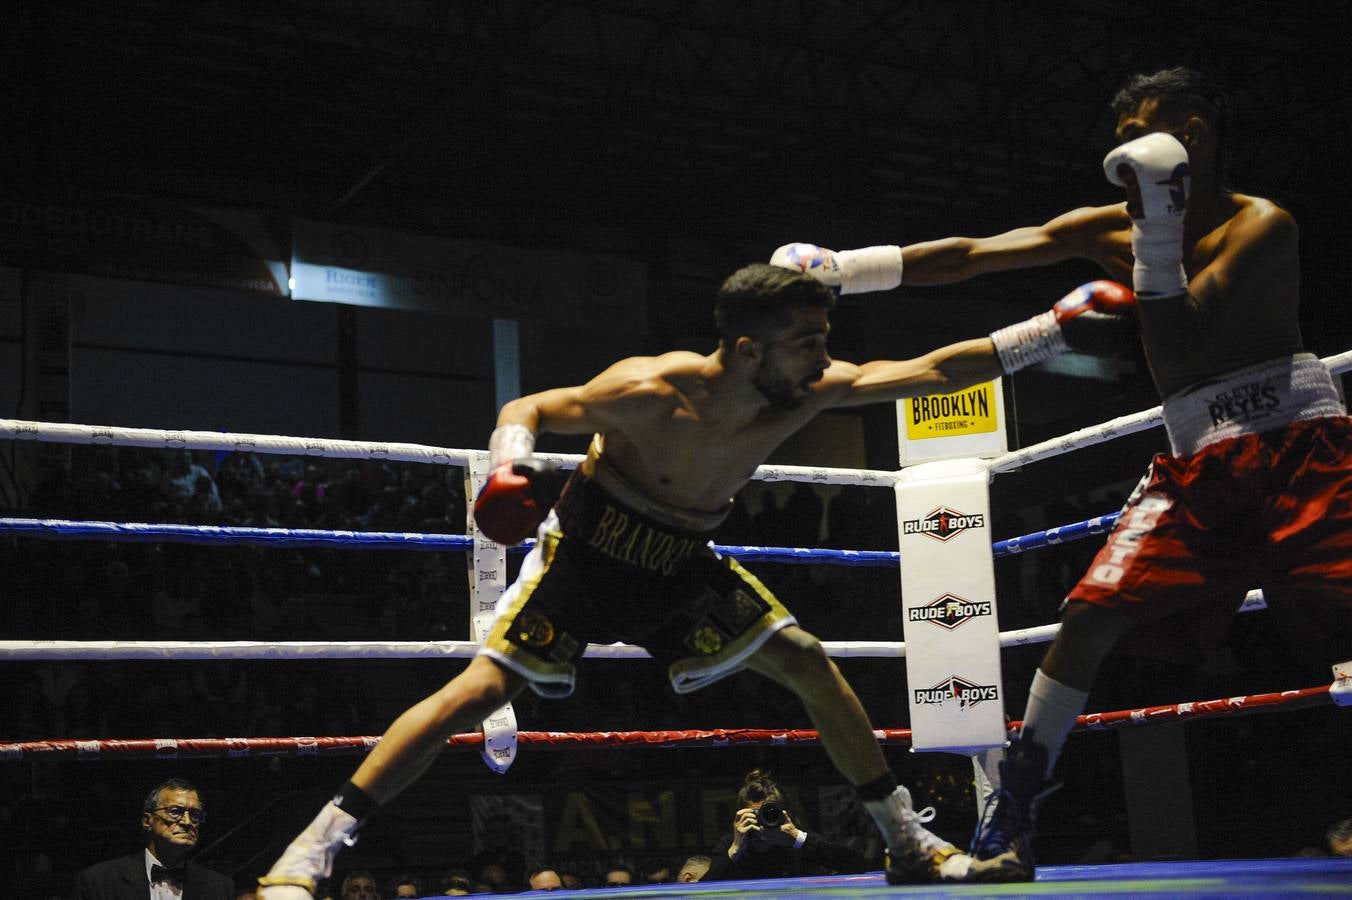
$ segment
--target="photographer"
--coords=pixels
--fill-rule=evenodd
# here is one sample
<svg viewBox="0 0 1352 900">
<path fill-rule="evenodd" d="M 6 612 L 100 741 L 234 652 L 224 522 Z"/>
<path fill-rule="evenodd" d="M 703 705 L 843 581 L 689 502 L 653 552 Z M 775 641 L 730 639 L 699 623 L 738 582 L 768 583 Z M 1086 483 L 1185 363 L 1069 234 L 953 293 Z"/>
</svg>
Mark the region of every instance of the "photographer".
<svg viewBox="0 0 1352 900">
<path fill-rule="evenodd" d="M 865 858 L 848 845 L 832 841 L 815 832 L 807 831 L 798 825 L 785 807 L 783 793 L 768 772 L 753 768 L 746 776 L 737 796 L 742 807 L 734 814 L 732 832 L 723 837 L 711 853 L 712 863 L 703 881 L 802 876 L 866 871 L 871 867 Z"/>
</svg>

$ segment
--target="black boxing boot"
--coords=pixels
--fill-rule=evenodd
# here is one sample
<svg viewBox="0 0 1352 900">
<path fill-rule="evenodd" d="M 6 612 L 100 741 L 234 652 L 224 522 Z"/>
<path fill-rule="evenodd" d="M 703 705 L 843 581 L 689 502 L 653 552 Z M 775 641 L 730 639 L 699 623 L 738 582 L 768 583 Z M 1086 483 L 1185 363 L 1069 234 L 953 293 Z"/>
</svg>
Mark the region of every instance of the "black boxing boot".
<svg viewBox="0 0 1352 900">
<path fill-rule="evenodd" d="M 1001 785 L 987 805 L 971 846 L 971 861 L 966 880 L 988 882 L 1020 882 L 1033 880 L 1035 865 L 1032 849 L 1037 814 L 1044 800 L 1061 785 L 1046 780 L 1047 749 L 1031 741 L 1031 731 L 1027 731 L 1012 743 L 1000 765 Z"/>
</svg>

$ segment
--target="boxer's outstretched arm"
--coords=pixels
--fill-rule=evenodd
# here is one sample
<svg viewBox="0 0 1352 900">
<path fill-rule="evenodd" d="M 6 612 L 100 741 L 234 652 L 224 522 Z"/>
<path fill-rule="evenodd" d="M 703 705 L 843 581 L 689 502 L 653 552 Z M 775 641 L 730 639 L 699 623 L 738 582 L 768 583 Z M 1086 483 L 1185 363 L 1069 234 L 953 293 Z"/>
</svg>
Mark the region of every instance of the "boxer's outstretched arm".
<svg viewBox="0 0 1352 900">
<path fill-rule="evenodd" d="M 947 393 L 999 377 L 1003 372 L 998 355 L 990 338 L 979 338 L 947 345 L 915 359 L 891 361 L 875 361 L 856 365 L 835 361 L 826 376 L 837 383 L 828 386 L 832 407 L 852 406 L 936 393 Z"/>
<path fill-rule="evenodd" d="M 1041 225 L 1018 228 L 988 237 L 952 237 L 903 246 L 903 285 L 937 285 L 955 282 L 994 272 L 1050 265 L 1071 259 L 1086 259 L 1096 262 L 1113 275 L 1108 263 L 1113 256 L 1110 235 L 1126 226 L 1123 206 L 1087 207 L 1067 212 Z"/>
<path fill-rule="evenodd" d="M 1135 297 L 1130 289 L 1109 280 L 1086 283 L 1067 294 L 1045 313 L 993 332 L 990 337 L 962 341 L 943 346 L 913 360 L 877 361 L 856 365 L 835 361 L 823 378 L 823 401 L 830 406 L 850 406 L 937 393 L 951 393 L 1046 360 L 1067 351 L 1109 356 L 1133 346 L 1137 339 Z"/>
</svg>

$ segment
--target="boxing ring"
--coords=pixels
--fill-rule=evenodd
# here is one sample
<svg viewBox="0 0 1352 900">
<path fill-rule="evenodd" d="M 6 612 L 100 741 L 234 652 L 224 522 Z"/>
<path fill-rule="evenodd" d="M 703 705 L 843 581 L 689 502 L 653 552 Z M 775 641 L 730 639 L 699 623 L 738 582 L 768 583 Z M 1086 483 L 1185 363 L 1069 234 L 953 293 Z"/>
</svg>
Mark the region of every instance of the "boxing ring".
<svg viewBox="0 0 1352 900">
<path fill-rule="evenodd" d="M 606 896 L 698 895 L 709 896 L 771 892 L 807 897 L 875 895 L 883 891 L 919 896 L 1002 896 L 1133 893 L 1149 896 L 1310 896 L 1352 891 L 1352 860 L 1290 859 L 1039 867 L 1035 885 L 886 888 L 880 874 L 605 889 Z M 487 452 L 400 444 L 212 432 L 108 427 L 0 419 L 0 439 L 157 449 L 241 452 L 456 466 L 482 465 Z M 471 641 L 114 641 L 2 640 L 0 661 L 245 660 L 471 658 L 478 645 Z M 324 547 L 338 550 L 473 551 L 476 539 L 468 535 L 188 525 L 0 517 L 0 533 L 33 539 L 243 545 L 271 548 Z M 371 735 L 200 738 L 167 736 L 147 739 L 0 741 L 0 761 L 299 757 L 365 754 L 379 741 Z M 1352 671 L 1327 683 L 1154 706 L 1092 712 L 1080 716 L 1075 731 L 1100 731 L 1321 706 L 1352 706 Z M 723 728 L 694 730 L 569 732 L 517 731 L 516 739 L 526 750 L 583 746 L 599 748 L 669 747 L 804 746 L 818 743 L 817 732 L 801 729 Z M 1158 407 L 1073 432 L 987 461 L 990 474 L 997 475 L 1160 425 Z M 899 552 L 719 545 L 718 552 L 750 562 L 899 568 Z M 991 552 L 996 559 L 1107 533 L 1119 518 L 1115 512 L 993 542 Z M 898 472 L 762 465 L 754 476 L 761 481 L 806 481 L 814 484 L 892 486 Z M 906 656 L 904 641 L 822 641 L 831 657 L 892 658 Z M 1000 632 L 1002 649 L 1052 641 L 1058 624 Z M 585 659 L 647 659 L 640 647 L 591 644 Z M 883 745 L 908 746 L 910 729 L 884 728 L 874 732 Z M 1335 375 L 1352 369 L 1352 350 L 1323 360 Z M 452 746 L 483 747 L 483 732 L 453 735 Z M 1262 594 L 1254 590 L 1244 601 L 1241 613 L 1264 608 Z M 538 454 L 571 467 L 581 456 Z M 531 541 L 510 551 L 524 554 Z"/>
</svg>

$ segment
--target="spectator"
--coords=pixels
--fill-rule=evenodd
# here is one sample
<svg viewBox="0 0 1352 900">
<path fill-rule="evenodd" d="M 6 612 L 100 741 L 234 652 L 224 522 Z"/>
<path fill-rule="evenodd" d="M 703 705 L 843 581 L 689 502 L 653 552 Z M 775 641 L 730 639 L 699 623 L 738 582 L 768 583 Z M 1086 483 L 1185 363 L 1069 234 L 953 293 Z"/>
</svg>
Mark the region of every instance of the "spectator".
<svg viewBox="0 0 1352 900">
<path fill-rule="evenodd" d="M 712 863 L 711 857 L 703 855 L 691 855 L 683 863 L 677 875 L 677 883 L 688 883 L 700 881 L 709 870 Z"/>
<path fill-rule="evenodd" d="M 487 886 L 493 893 L 510 893 L 517 889 L 512 886 L 505 866 L 501 862 L 491 861 L 481 866 L 478 877 L 480 883 Z"/>
<path fill-rule="evenodd" d="M 1352 857 L 1352 818 L 1339 821 L 1331 826 L 1327 833 L 1326 838 L 1330 854 L 1335 857 Z"/>
<path fill-rule="evenodd" d="M 230 878 L 185 859 L 197 845 L 206 816 L 206 808 L 196 787 L 183 779 L 171 778 L 154 788 L 145 798 L 141 815 L 141 826 L 145 839 L 144 850 L 97 864 L 78 873 L 76 889 L 77 900 L 121 900 L 134 897 L 150 900 L 232 900 L 236 894 Z"/>
<path fill-rule="evenodd" d="M 634 873 L 628 866 L 622 865 L 616 865 L 608 869 L 605 875 L 604 882 L 604 886 L 609 887 L 620 887 L 629 886 L 634 883 Z"/>
<path fill-rule="evenodd" d="M 442 879 L 440 885 L 442 895 L 450 896 L 467 895 L 472 892 L 473 884 L 469 871 L 461 868 L 451 869 Z"/>
<path fill-rule="evenodd" d="M 476 818 L 474 826 L 476 843 L 480 848 L 470 860 L 471 870 L 478 873 L 479 880 L 494 887 L 514 890 L 524 883 L 527 867 L 521 847 L 521 837 L 512 817 L 507 811 L 495 808 Z M 485 874 L 489 864 L 498 864 L 498 869 L 491 873 L 494 877 L 490 878 Z"/>
<path fill-rule="evenodd" d="M 411 875 L 399 875 L 391 883 L 391 891 L 390 896 L 399 900 L 406 898 L 419 898 L 423 896 L 420 880 Z"/>
<path fill-rule="evenodd" d="M 753 519 L 753 536 L 757 545 L 766 546 L 786 546 L 788 542 L 785 515 L 773 490 L 765 487 L 760 494 L 761 509 Z"/>
<path fill-rule="evenodd" d="M 181 504 L 191 498 L 197 490 L 197 482 L 199 478 L 206 478 L 211 485 L 211 491 L 214 495 L 216 489 L 209 471 L 194 460 L 191 452 L 187 450 L 179 450 L 173 454 L 168 467 L 163 473 L 163 491 L 170 501 Z"/>
<path fill-rule="evenodd" d="M 369 871 L 357 870 L 346 875 L 342 882 L 338 900 L 379 900 L 379 893 L 375 878 Z"/>
<path fill-rule="evenodd" d="M 785 530 L 789 546 L 798 547 L 818 547 L 820 543 L 820 533 L 824 506 L 821 498 L 813 486 L 803 482 L 795 482 L 791 493 L 784 506 Z"/>
<path fill-rule="evenodd" d="M 747 773 L 738 795 L 741 806 L 734 815 L 732 831 L 722 838 L 712 853 L 712 863 L 703 880 L 718 880 L 796 876 L 865 871 L 869 866 L 868 861 L 851 847 L 827 839 L 815 832 L 809 832 L 799 827 L 786 807 L 784 793 L 767 771 L 754 769 Z"/>
<path fill-rule="evenodd" d="M 867 489 L 861 485 L 844 485 L 827 504 L 827 542 L 830 547 L 842 549 L 864 549 L 873 538 L 869 533 L 869 519 Z"/>
<path fill-rule="evenodd" d="M 576 890 L 584 887 L 581 877 L 575 872 L 567 870 L 559 871 L 560 879 L 565 890 Z"/>
<path fill-rule="evenodd" d="M 527 877 L 526 882 L 530 890 L 541 890 L 550 891 L 562 889 L 563 885 L 560 876 L 553 867 L 543 866 L 531 870 Z"/>
<path fill-rule="evenodd" d="M 643 883 L 650 884 L 671 883 L 675 880 L 669 864 L 664 860 L 657 860 L 648 862 L 643 868 Z"/>
</svg>

